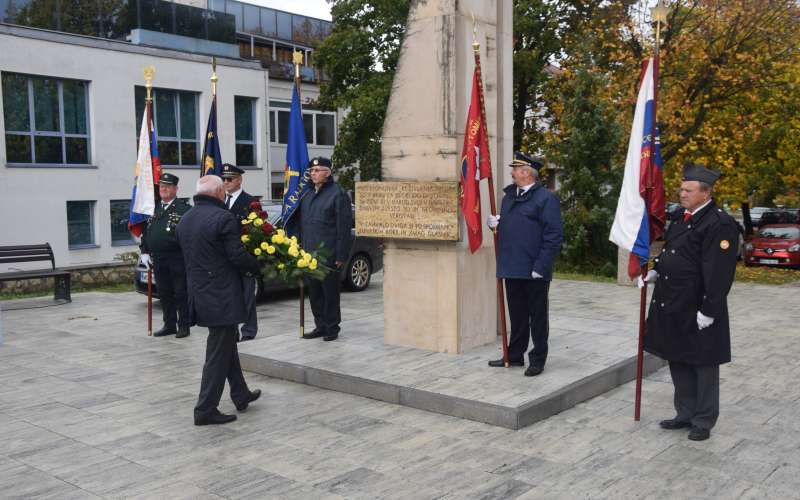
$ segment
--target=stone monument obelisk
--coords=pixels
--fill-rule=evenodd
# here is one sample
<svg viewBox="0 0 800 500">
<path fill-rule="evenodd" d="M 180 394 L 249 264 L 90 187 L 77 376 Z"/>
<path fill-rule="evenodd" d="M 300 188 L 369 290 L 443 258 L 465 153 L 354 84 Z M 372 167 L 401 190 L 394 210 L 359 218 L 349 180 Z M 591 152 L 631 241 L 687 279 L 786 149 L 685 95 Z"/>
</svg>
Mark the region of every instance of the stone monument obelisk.
<svg viewBox="0 0 800 500">
<path fill-rule="evenodd" d="M 473 75 L 473 28 L 480 50 L 491 156 L 498 206 L 504 185 L 511 181 L 506 167 L 512 156 L 512 2 L 500 0 L 416 0 L 412 5 L 384 126 L 382 160 L 384 181 L 424 182 L 429 181 L 459 181 L 462 149 Z M 387 239 L 384 257 L 384 284 L 385 340 L 387 344 L 409 346 L 441 352 L 461 353 L 473 347 L 496 341 L 497 335 L 497 307 L 494 254 L 491 233 L 484 225 L 482 245 L 476 253 L 470 254 L 466 241 L 463 219 L 459 213 L 460 241 L 425 241 L 410 239 Z M 482 213 L 484 220 L 489 213 L 487 185 L 484 180 L 481 184 Z"/>
</svg>

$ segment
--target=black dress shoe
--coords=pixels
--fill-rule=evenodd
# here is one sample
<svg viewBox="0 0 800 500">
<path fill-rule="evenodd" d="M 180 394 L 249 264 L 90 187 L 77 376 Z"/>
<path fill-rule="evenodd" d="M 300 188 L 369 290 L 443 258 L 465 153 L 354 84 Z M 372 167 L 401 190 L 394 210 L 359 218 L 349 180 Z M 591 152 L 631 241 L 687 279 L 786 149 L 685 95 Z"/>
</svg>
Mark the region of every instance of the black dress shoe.
<svg viewBox="0 0 800 500">
<path fill-rule="evenodd" d="M 154 338 L 155 337 L 159 337 L 173 335 L 177 334 L 177 329 L 176 331 L 175 327 L 170 327 L 164 326 L 159 330 L 153 333 Z"/>
<path fill-rule="evenodd" d="M 242 342 L 254 340 L 255 337 L 246 336 L 248 337 L 246 337 L 242 336 L 239 342 Z"/>
<path fill-rule="evenodd" d="M 323 337 L 323 341 L 333 341 L 337 339 L 338 337 L 338 333 L 334 333 L 336 334 L 327 335 Z"/>
<path fill-rule="evenodd" d="M 659 426 L 663 429 L 670 430 L 675 430 L 687 428 L 691 427 L 691 422 L 680 421 L 676 419 L 670 419 L 668 420 L 664 420 L 659 422 Z"/>
<path fill-rule="evenodd" d="M 319 330 L 315 328 L 312 332 L 308 333 L 304 333 L 301 338 L 308 339 L 313 339 L 323 337 L 327 336 L 326 335 L 324 331 Z"/>
<path fill-rule="evenodd" d="M 491 360 L 488 362 L 488 366 L 493 367 L 505 367 L 505 363 L 503 359 L 498 359 L 500 360 Z M 517 366 L 521 367 L 525 365 L 523 361 L 509 361 L 509 366 Z"/>
<path fill-rule="evenodd" d="M 701 441 L 709 439 L 710 435 L 710 430 L 692 426 L 692 427 L 688 435 L 688 439 L 694 441 Z"/>
<path fill-rule="evenodd" d="M 200 417 L 195 415 L 194 419 L 194 423 L 196 426 L 211 425 L 219 425 L 229 423 L 237 420 L 237 415 L 227 415 L 223 414 L 216 409 L 214 412 L 208 415 Z"/>
<path fill-rule="evenodd" d="M 538 365 L 534 364 L 535 365 L 531 365 L 525 370 L 524 375 L 529 377 L 532 376 L 536 376 L 542 373 L 544 368 L 542 365 Z"/>
<path fill-rule="evenodd" d="M 189 327 L 179 327 L 179 329 L 176 335 L 176 338 L 184 338 L 189 336 L 190 335 L 190 331 Z"/>
<path fill-rule="evenodd" d="M 248 399 L 241 403 L 235 403 L 236 409 L 240 412 L 244 412 L 248 407 L 250 402 L 256 401 L 260 397 L 262 392 L 259 388 L 255 390 L 250 392 Z"/>
</svg>

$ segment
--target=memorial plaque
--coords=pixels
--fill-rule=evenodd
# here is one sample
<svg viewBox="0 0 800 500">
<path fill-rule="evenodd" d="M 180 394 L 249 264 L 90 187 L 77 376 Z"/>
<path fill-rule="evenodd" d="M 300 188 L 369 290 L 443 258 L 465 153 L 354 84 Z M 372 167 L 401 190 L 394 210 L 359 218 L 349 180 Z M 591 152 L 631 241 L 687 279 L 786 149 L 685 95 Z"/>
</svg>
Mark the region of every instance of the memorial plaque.
<svg viewBox="0 0 800 500">
<path fill-rule="evenodd" d="M 458 204 L 458 192 L 459 186 L 457 182 L 356 182 L 356 234 L 360 236 L 424 240 L 457 241 L 459 237 Z"/>
</svg>

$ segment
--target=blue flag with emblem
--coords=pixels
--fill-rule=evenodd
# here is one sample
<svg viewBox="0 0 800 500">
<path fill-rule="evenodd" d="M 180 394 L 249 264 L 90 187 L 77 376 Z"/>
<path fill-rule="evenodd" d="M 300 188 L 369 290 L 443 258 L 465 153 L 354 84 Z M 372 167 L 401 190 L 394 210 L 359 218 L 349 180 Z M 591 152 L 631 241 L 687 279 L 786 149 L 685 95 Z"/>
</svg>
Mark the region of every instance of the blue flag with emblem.
<svg viewBox="0 0 800 500">
<path fill-rule="evenodd" d="M 206 131 L 200 170 L 200 176 L 209 174 L 221 176 L 222 170 L 222 162 L 217 127 L 216 94 L 212 100 L 211 108 Z"/>
<path fill-rule="evenodd" d="M 301 199 L 310 186 L 306 171 L 306 167 L 309 161 L 305 134 L 298 90 L 294 87 L 288 127 L 288 138 L 284 184 L 284 196 L 281 222 L 285 226 L 297 208 Z"/>
</svg>

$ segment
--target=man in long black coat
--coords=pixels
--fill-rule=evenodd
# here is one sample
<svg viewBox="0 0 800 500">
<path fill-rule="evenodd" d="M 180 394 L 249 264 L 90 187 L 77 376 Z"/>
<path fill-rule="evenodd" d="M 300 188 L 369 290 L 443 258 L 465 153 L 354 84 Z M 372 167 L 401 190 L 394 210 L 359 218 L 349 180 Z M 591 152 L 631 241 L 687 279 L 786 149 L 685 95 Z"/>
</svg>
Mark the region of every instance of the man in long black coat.
<svg viewBox="0 0 800 500">
<path fill-rule="evenodd" d="M 252 210 L 251 204 L 259 200 L 242 189 L 242 177 L 244 170 L 232 164 L 226 163 L 222 165 L 222 177 L 225 190 L 225 204 L 227 209 L 236 216 L 239 221 L 246 218 Z M 241 328 L 241 342 L 254 339 L 258 331 L 256 303 L 257 278 L 247 278 L 243 280 L 245 306 L 247 310 L 247 318 Z"/>
<path fill-rule="evenodd" d="M 308 166 L 313 187 L 303 197 L 297 210 L 287 225 L 289 232 L 299 233 L 301 247 L 309 251 L 314 251 L 322 244 L 329 254 L 327 261 L 321 263 L 333 269 L 322 281 L 314 279 L 305 279 L 316 329 L 302 337 L 308 339 L 321 337 L 326 341 L 336 340 L 340 331 L 341 314 L 340 307 L 340 284 L 339 271 L 347 262 L 353 241 L 351 232 L 353 221 L 351 202 L 346 192 L 333 181 L 330 159 L 319 157 L 311 160 Z"/>
<path fill-rule="evenodd" d="M 217 409 L 227 378 L 230 388 L 230 395 L 238 411 L 243 411 L 260 396 L 261 390 L 249 391 L 240 364 L 237 347 L 237 325 L 246 319 L 242 282 L 244 276 L 252 276 L 260 271 L 255 258 L 247 253 L 241 241 L 240 222 L 224 207 L 224 192 L 221 178 L 208 174 L 198 181 L 194 207 L 186 214 L 178 225 L 177 232 L 186 263 L 189 294 L 189 312 L 194 324 L 208 327 L 209 331 L 199 397 L 194 412 L 194 425 L 223 424 L 236 420 L 236 415 L 224 415 Z"/>
<path fill-rule="evenodd" d="M 671 224 L 666 234 L 666 242 L 653 270 L 648 273 L 646 280 L 656 282 L 647 320 L 644 341 L 645 350 L 668 361 L 675 390 L 674 403 L 677 416 L 659 423 L 663 429 L 691 428 L 688 438 L 697 441 L 707 439 L 719 415 L 719 365 L 731 361 L 731 351 L 727 296 L 734 280 L 738 240 L 738 227 L 734 219 L 715 204 L 712 198 L 712 186 L 720 174 L 701 165 L 689 164 L 685 167 L 680 197 L 685 213 Z"/>
</svg>

